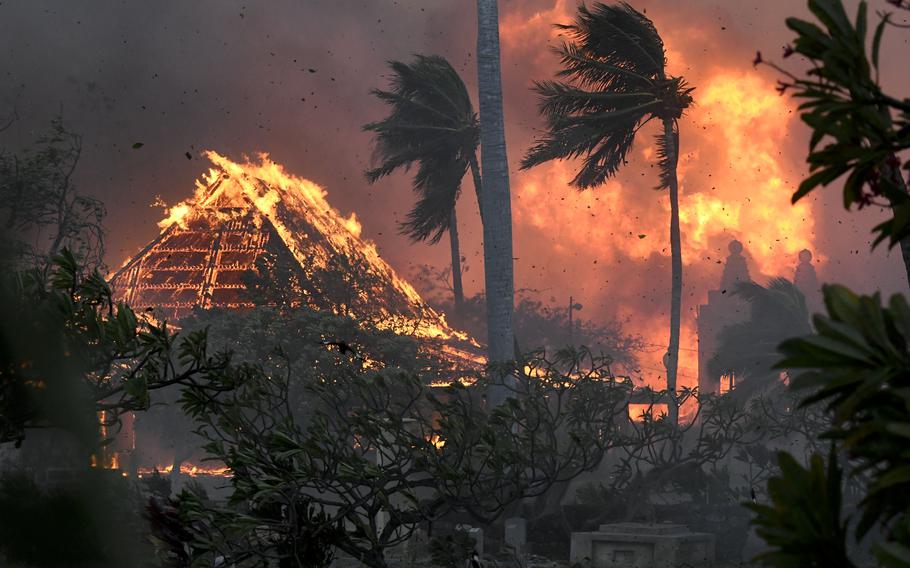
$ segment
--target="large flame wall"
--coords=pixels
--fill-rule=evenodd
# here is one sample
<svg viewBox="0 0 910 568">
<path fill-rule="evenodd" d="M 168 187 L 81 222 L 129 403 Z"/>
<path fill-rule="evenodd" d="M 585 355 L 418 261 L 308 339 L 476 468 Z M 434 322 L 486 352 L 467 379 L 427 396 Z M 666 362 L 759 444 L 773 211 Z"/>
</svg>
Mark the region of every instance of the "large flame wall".
<svg viewBox="0 0 910 568">
<path fill-rule="evenodd" d="M 790 197 L 801 167 L 798 155 L 788 155 L 797 118 L 793 101 L 776 94 L 773 80 L 752 70 L 747 59 L 725 62 L 723 56 L 706 59 L 697 52 L 714 48 L 710 35 L 685 26 L 674 26 L 658 12 L 651 12 L 666 41 L 670 74 L 682 74 L 694 84 L 696 104 L 681 120 L 681 156 L 679 167 L 684 273 L 683 310 L 679 383 L 692 386 L 697 381 L 695 318 L 697 305 L 705 301 L 707 290 L 718 285 L 729 242 L 735 238 L 745 243 L 753 279 L 782 275 L 791 278 L 799 249 L 815 249 L 813 215 L 809 205 L 790 206 Z M 626 331 L 642 335 L 647 345 L 635 375 L 654 385 L 664 384 L 662 357 L 668 341 L 669 285 L 669 201 L 666 193 L 653 190 L 658 178 L 654 164 L 656 130 L 647 127 L 640 132 L 630 162 L 611 182 L 583 193 L 567 186 L 578 165 L 562 162 L 512 174 L 517 239 L 516 270 L 519 285 L 548 291 L 554 302 L 565 303 L 571 293 L 585 305 L 581 316 L 622 319 Z M 531 18 L 504 17 L 503 41 L 505 58 L 525 57 L 535 70 L 534 78 L 550 78 L 556 68 L 556 56 L 526 47 L 536 38 L 547 36 L 552 42 L 562 40 L 550 24 L 570 21 L 576 3 L 559 1 L 551 9 L 535 13 Z M 512 157 L 516 159 L 527 145 L 522 138 L 534 132 L 532 128 L 515 128 L 510 144 Z M 823 263 L 824 253 L 815 255 Z"/>
</svg>

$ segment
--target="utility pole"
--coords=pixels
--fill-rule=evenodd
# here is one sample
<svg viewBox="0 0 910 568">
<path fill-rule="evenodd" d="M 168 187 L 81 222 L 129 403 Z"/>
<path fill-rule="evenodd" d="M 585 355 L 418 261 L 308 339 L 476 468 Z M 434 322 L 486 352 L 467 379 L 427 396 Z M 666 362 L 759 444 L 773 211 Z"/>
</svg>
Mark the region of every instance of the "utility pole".
<svg viewBox="0 0 910 568">
<path fill-rule="evenodd" d="M 569 346 L 574 348 L 574 336 L 573 311 L 581 310 L 583 308 L 582 304 L 574 302 L 574 298 L 570 295 L 569 301 L 568 312 L 569 342 Z"/>
</svg>

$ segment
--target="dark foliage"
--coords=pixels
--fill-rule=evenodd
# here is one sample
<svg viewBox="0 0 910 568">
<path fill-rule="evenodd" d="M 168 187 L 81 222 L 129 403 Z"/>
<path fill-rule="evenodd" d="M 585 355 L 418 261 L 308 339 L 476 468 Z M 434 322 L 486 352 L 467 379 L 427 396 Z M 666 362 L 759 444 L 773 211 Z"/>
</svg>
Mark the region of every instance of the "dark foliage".
<svg viewBox="0 0 910 568">
<path fill-rule="evenodd" d="M 152 551 L 142 540 L 141 521 L 137 512 L 137 499 L 131 494 L 127 482 L 118 475 L 105 475 L 111 472 L 86 472 L 80 477 L 66 484 L 54 487 L 40 487 L 26 473 L 6 472 L 0 479 L 0 556 L 5 555 L 7 561 L 37 568 L 58 568 L 63 566 L 77 568 L 105 568 L 115 566 L 144 566 Z"/>
<path fill-rule="evenodd" d="M 887 306 L 882 306 L 880 295 L 859 296 L 842 287 L 829 285 L 823 288 L 828 315 L 817 315 L 814 319 L 816 334 L 784 342 L 780 348 L 784 356 L 781 366 L 803 371 L 793 379 L 792 388 L 809 392 L 802 405 L 824 405 L 832 422 L 825 436 L 835 441 L 838 449 L 850 459 L 850 473 L 865 482 L 865 494 L 859 505 L 858 535 L 863 536 L 875 528 L 886 534 L 886 541 L 875 546 L 879 559 L 887 566 L 904 566 L 910 554 L 910 451 L 907 444 L 910 420 L 910 395 L 906 383 L 910 370 L 910 306 L 901 295 L 893 296 Z M 790 475 L 787 480 L 796 483 L 799 479 Z"/>
<path fill-rule="evenodd" d="M 19 268 L 48 265 L 63 248 L 67 248 L 83 259 L 91 268 L 103 264 L 104 246 L 102 222 L 106 212 L 103 202 L 78 192 L 73 179 L 82 151 L 82 137 L 68 128 L 59 116 L 52 121 L 48 133 L 39 138 L 34 149 L 15 154 L 0 151 L 0 223 L 2 234 L 1 257 Z"/>
<path fill-rule="evenodd" d="M 449 388 L 428 388 L 419 376 L 391 368 L 365 371 L 344 364 L 317 376 L 265 375 L 261 367 L 243 366 L 238 374 L 213 377 L 214 383 L 186 388 L 183 405 L 197 423 L 208 453 L 232 469 L 232 496 L 227 507 L 204 506 L 188 497 L 180 506 L 194 537 L 190 551 L 199 562 L 219 556 L 243 566 L 266 558 L 287 559 L 291 566 L 304 566 L 276 544 L 307 535 L 375 567 L 385 567 L 385 550 L 406 540 L 420 522 L 433 520 L 446 513 L 461 512 L 488 524 L 513 503 L 538 495 L 596 466 L 613 440 L 618 417 L 624 416 L 629 385 L 612 379 L 607 362 L 584 353 L 565 353 L 553 362 L 538 358 L 527 361 L 528 374 L 515 377 L 511 397 L 492 411 L 484 407 L 490 379 L 479 377 L 469 388 L 456 381 Z M 291 403 L 292 380 L 302 382 L 311 399 L 305 413 Z"/>
<path fill-rule="evenodd" d="M 430 556 L 433 563 L 441 568 L 463 568 L 467 560 L 475 548 L 475 544 L 472 538 L 462 531 L 457 531 L 453 534 L 434 538 L 430 540 Z"/>
<path fill-rule="evenodd" d="M 739 282 L 733 293 L 750 303 L 750 316 L 747 321 L 726 327 L 718 335 L 718 348 L 708 367 L 711 374 L 715 376 L 731 373 L 736 377 L 736 395 L 746 397 L 774 384 L 780 373 L 775 367 L 779 360 L 778 345 L 786 339 L 810 333 L 809 312 L 803 295 L 788 279 L 774 278 L 765 287 L 753 282 Z"/>
<path fill-rule="evenodd" d="M 767 481 L 771 505 L 749 503 L 745 505 L 757 515 L 753 523 L 757 528 L 757 534 L 767 542 L 771 550 L 758 556 L 756 560 L 767 565 L 818 568 L 850 568 L 854 566 L 847 553 L 847 521 L 842 509 L 842 473 L 833 447 L 826 462 L 818 453 L 812 457 L 808 467 L 804 467 L 788 453 L 782 452 L 777 456 L 781 473 Z"/>
<path fill-rule="evenodd" d="M 800 77 L 773 63 L 762 60 L 760 53 L 755 62 L 769 65 L 785 76 L 779 91 L 792 91 L 794 96 L 804 100 L 800 105 L 801 118 L 812 130 L 808 159 L 811 175 L 802 182 L 793 196 L 794 203 L 820 186 L 826 186 L 846 176 L 843 186 L 844 207 L 880 204 L 894 208 L 894 217 L 875 227 L 876 244 L 886 239 L 893 246 L 910 234 L 910 198 L 901 169 L 900 153 L 910 147 L 910 100 L 892 96 L 884 92 L 879 75 L 882 39 L 887 28 L 895 25 L 890 14 L 883 12 L 872 34 L 871 46 L 867 52 L 868 30 L 867 2 L 860 2 L 854 22 L 849 19 L 841 0 L 809 0 L 808 6 L 818 23 L 789 17 L 786 25 L 797 35 L 793 45 L 788 47 L 785 56 L 800 55 L 808 60 L 811 69 Z M 905 4 L 891 2 L 898 8 L 909 9 Z"/>
<path fill-rule="evenodd" d="M 551 353 L 570 347 L 584 347 L 595 353 L 611 358 L 616 371 L 637 369 L 637 355 L 646 348 L 641 337 L 627 334 L 618 320 L 596 321 L 583 317 L 584 311 L 574 311 L 571 327 L 568 318 L 568 307 L 547 305 L 531 291 L 519 292 L 514 309 L 513 324 L 518 345 L 524 352 L 544 350 Z M 427 266 L 422 266 L 416 276 L 416 280 L 421 286 L 421 292 L 431 305 L 449 315 L 449 321 L 453 326 L 466 332 L 481 343 L 486 342 L 486 309 L 485 296 L 481 294 L 466 298 L 460 309 L 456 312 L 450 298 L 439 290 L 447 285 L 447 270 L 440 273 Z"/>
<path fill-rule="evenodd" d="M 71 430 L 89 444 L 97 443 L 98 429 L 96 412 L 105 410 L 105 427 L 117 426 L 121 412 L 149 408 L 151 391 L 190 380 L 226 366 L 229 360 L 225 354 L 210 355 L 207 350 L 205 333 L 199 331 L 178 337 L 165 323 L 157 323 L 133 312 L 127 305 L 114 303 L 110 288 L 98 271 L 86 272 L 78 260 L 67 248 L 53 259 L 52 267 L 5 273 L 0 277 L 0 398 L 0 442 L 22 442 L 27 427 L 60 426 Z"/>
</svg>

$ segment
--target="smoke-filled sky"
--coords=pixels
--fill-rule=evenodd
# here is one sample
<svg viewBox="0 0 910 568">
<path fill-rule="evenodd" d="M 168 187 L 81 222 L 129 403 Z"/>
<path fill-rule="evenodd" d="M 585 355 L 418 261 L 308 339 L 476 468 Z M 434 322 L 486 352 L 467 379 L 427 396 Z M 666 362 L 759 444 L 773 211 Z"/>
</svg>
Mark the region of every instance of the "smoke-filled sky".
<svg viewBox="0 0 910 568">
<path fill-rule="evenodd" d="M 150 207 L 158 195 L 169 204 L 190 196 L 194 180 L 209 167 L 198 153 L 209 148 L 234 158 L 265 151 L 289 170 L 327 188 L 329 201 L 345 215 L 354 212 L 385 258 L 406 276 L 420 263 L 443 267 L 448 261 L 448 245 L 409 244 L 396 230 L 412 202 L 408 177 L 398 174 L 369 188 L 361 173 L 370 164 L 370 138 L 360 127 L 386 112 L 368 91 L 386 85 L 386 60 L 407 59 L 414 53 L 437 53 L 449 58 L 474 93 L 476 24 L 473 0 L 313 0 L 153 2 L 131 0 L 91 3 L 13 0 L 0 2 L 0 117 L 15 111 L 21 118 L 0 139 L 7 149 L 30 145 L 58 111 L 84 138 L 84 152 L 77 179 L 80 189 L 103 199 L 108 206 L 108 264 L 116 266 L 156 235 L 163 210 Z M 839 189 L 832 187 L 794 208 L 788 198 L 803 175 L 807 133 L 797 118 L 793 101 L 774 92 L 775 76 L 750 64 L 757 49 L 775 58 L 791 37 L 782 20 L 789 15 L 806 15 L 801 2 L 790 0 L 636 0 L 631 3 L 653 19 L 667 46 L 670 73 L 684 75 L 695 88 L 696 105 L 681 122 L 681 192 L 684 263 L 684 331 L 680 381 L 690 385 L 695 377 L 695 308 L 717 284 L 731 238 L 745 243 L 754 279 L 792 275 L 797 251 L 808 246 L 815 254 L 819 276 L 865 290 L 900 291 L 907 286 L 898 252 L 869 251 L 869 228 L 881 218 L 881 211 L 842 212 Z M 653 130 L 640 133 L 630 164 L 605 186 L 581 194 L 567 186 L 575 164 L 559 163 L 520 173 L 517 164 L 540 126 L 531 80 L 551 78 L 558 63 L 547 47 L 560 39 L 551 24 L 570 21 L 576 0 L 500 0 L 507 147 L 511 164 L 517 288 L 536 289 L 542 300 L 564 304 L 570 294 L 583 303 L 584 318 L 620 318 L 628 331 L 643 334 L 655 352 L 642 358 L 642 374 L 657 374 L 666 334 L 669 303 L 669 206 L 666 194 L 655 191 Z M 479 291 L 483 280 L 479 219 L 470 181 L 466 181 L 459 209 L 468 293 Z M 884 57 L 883 77 L 898 94 L 910 92 L 910 82 L 898 57 Z M 884 53 L 906 52 L 909 34 L 891 31 Z M 888 7 L 884 0 L 871 0 L 873 10 Z"/>
</svg>

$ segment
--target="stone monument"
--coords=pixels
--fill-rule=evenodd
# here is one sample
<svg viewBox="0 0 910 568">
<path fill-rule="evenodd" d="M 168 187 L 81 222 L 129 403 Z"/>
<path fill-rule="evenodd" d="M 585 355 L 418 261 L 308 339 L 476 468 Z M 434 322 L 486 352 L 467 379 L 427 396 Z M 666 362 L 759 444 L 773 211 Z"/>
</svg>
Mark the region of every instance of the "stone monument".
<svg viewBox="0 0 910 568">
<path fill-rule="evenodd" d="M 514 517 L 505 519 L 504 524 L 504 539 L 506 546 L 512 548 L 519 557 L 523 556 L 526 552 L 527 534 L 527 528 L 526 519 Z"/>
<path fill-rule="evenodd" d="M 807 249 L 803 249 L 798 256 L 799 262 L 795 271 L 793 283 L 805 296 L 807 306 L 811 313 L 822 311 L 823 303 L 820 285 L 815 268 L 812 264 L 813 257 L 812 252 Z"/>
<path fill-rule="evenodd" d="M 699 306 L 697 313 L 699 388 L 701 394 L 719 393 L 728 390 L 731 385 L 722 388 L 721 377 L 712 376 L 708 369 L 708 363 L 717 351 L 717 335 L 725 327 L 749 319 L 749 304 L 734 294 L 738 283 L 751 281 L 748 265 L 743 253 L 743 244 L 734 239 L 728 246 L 729 254 L 724 265 L 719 289 L 709 290 L 707 303 Z"/>
<path fill-rule="evenodd" d="M 573 533 L 571 538 L 570 563 L 592 568 L 675 568 L 679 566 L 709 567 L 714 561 L 715 551 L 714 535 L 706 533 L 693 533 L 684 525 L 670 524 L 619 523 L 601 525 L 598 531 Z"/>
</svg>

